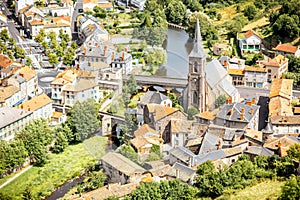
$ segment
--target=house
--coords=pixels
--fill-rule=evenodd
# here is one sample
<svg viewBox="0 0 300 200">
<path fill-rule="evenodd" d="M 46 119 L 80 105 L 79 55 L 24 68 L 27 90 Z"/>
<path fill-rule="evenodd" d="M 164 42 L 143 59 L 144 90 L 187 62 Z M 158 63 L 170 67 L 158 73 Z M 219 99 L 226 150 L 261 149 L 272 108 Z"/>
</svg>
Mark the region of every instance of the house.
<svg viewBox="0 0 300 200">
<path fill-rule="evenodd" d="M 242 69 L 228 69 L 228 72 L 229 74 L 232 78 L 232 84 L 235 86 L 243 86 L 244 84 L 244 79 L 245 73 L 244 75 L 245 71 Z"/>
<path fill-rule="evenodd" d="M 4 140 L 8 141 L 13 139 L 15 134 L 16 133 L 20 131 L 27 125 L 31 122 L 33 118 L 32 113 L 31 111 L 25 111 L 20 109 L 7 107 L 0 107 L 0 140 Z"/>
<path fill-rule="evenodd" d="M 52 124 L 52 125 L 56 126 L 55 125 L 61 124 L 65 122 L 67 117 L 66 115 L 60 112 L 52 112 L 51 120 Z"/>
<path fill-rule="evenodd" d="M 248 146 L 244 152 L 244 154 L 248 155 L 252 161 L 253 161 L 256 156 L 271 156 L 275 153 L 274 152 L 264 147 L 260 146 L 249 146 L 249 148 Z"/>
<path fill-rule="evenodd" d="M 234 103 L 230 104 L 225 104 L 220 111 L 216 116 L 215 120 L 215 124 L 219 126 L 225 126 L 231 128 L 243 129 L 244 130 L 248 128 L 255 130 L 258 130 L 259 109 L 259 106 L 252 104 L 254 105 L 249 105 L 242 103 Z"/>
<path fill-rule="evenodd" d="M 263 88 L 267 85 L 268 77 L 267 69 L 266 68 L 258 67 L 250 67 L 246 66 L 244 70 L 244 78 L 245 86 L 257 88 Z"/>
<path fill-rule="evenodd" d="M 230 45 L 225 44 L 215 43 L 213 46 L 213 51 L 214 55 L 215 55 L 219 56 L 224 54 L 226 55 L 231 54 L 232 48 Z"/>
<path fill-rule="evenodd" d="M 18 108 L 25 110 L 32 111 L 33 113 L 33 118 L 35 119 L 39 119 L 44 118 L 50 120 L 51 120 L 52 112 L 52 104 L 53 100 L 43 93 L 42 95 L 36 96 L 29 100 L 19 105 Z"/>
<path fill-rule="evenodd" d="M 188 139 L 192 134 L 193 132 L 192 128 L 192 124 L 193 122 L 186 119 L 179 119 L 173 118 L 175 119 L 171 119 L 165 129 L 163 136 L 164 143 L 171 147 L 183 146 L 187 143 Z"/>
<path fill-rule="evenodd" d="M 133 147 L 137 152 L 139 154 L 149 154 L 151 149 L 153 145 L 156 145 L 160 147 L 161 148 L 162 147 L 162 143 L 163 141 L 159 133 L 150 127 L 146 124 L 144 124 L 144 125 L 134 132 L 135 138 L 131 139 L 130 142 Z"/>
<path fill-rule="evenodd" d="M 8 57 L 8 56 L 1 54 L 0 55 L 0 80 L 5 79 L 3 78 L 7 77 L 12 74 L 11 72 L 11 68 L 9 67 L 13 64 L 13 60 Z"/>
<path fill-rule="evenodd" d="M 271 86 L 270 93 L 269 98 L 270 96 L 269 109 L 269 116 L 273 117 L 274 116 L 292 116 L 293 114 L 291 103 L 292 95 L 293 84 L 293 80 L 291 79 L 274 79 Z"/>
<path fill-rule="evenodd" d="M 56 33 L 57 37 L 58 37 L 60 29 L 61 30 L 63 30 L 63 33 L 69 35 L 70 37 L 72 36 L 71 29 L 71 16 L 67 16 L 63 15 L 64 16 L 54 17 L 48 18 L 44 20 L 44 25 L 43 27 L 47 35 L 48 34 L 51 32 L 52 32 Z M 33 36 L 35 36 L 34 34 Z"/>
<path fill-rule="evenodd" d="M 0 32 L 4 30 L 4 29 L 8 30 L 7 16 L 3 14 L 0 14 Z"/>
<path fill-rule="evenodd" d="M 277 45 L 273 50 L 275 50 L 277 54 L 282 54 L 280 55 L 286 56 L 287 54 L 291 54 L 295 56 L 296 57 L 300 57 L 300 48 L 295 46 L 293 46 L 286 44 L 281 44 L 281 43 Z"/>
<path fill-rule="evenodd" d="M 299 144 L 300 143 L 299 139 L 293 136 L 282 136 L 284 137 L 274 138 L 266 143 L 262 146 L 278 154 L 282 157 L 287 155 L 287 151 L 290 147 L 291 146 L 295 144 Z"/>
<path fill-rule="evenodd" d="M 139 179 L 146 170 L 122 155 L 118 153 L 112 152 L 108 152 L 110 153 L 105 154 L 101 159 L 102 166 L 104 171 L 107 176 L 108 182 L 111 183 L 116 183 L 120 182 L 122 184 L 130 183 L 134 182 Z"/>
<path fill-rule="evenodd" d="M 207 112 L 203 112 L 196 115 L 195 116 L 197 123 L 205 124 L 209 125 L 212 124 L 215 118 L 215 114 L 213 112 L 205 111 Z"/>
<path fill-rule="evenodd" d="M 112 56 L 112 60 L 111 67 L 113 68 L 122 69 L 123 74 L 129 74 L 132 70 L 132 58 L 131 54 L 128 53 L 124 51 L 123 51 L 119 53 L 115 52 L 113 52 Z"/>
<path fill-rule="evenodd" d="M 11 85 L 9 85 L 4 87 L 0 86 L 0 107 L 13 107 L 17 105 L 21 102 L 22 102 L 21 93 L 19 88 L 15 86 Z"/>
<path fill-rule="evenodd" d="M 38 32 L 39 34 L 39 32 L 41 28 L 41 23 L 43 23 L 44 17 L 44 13 L 39 9 L 32 5 L 30 6 L 28 5 L 19 11 L 19 13 L 18 18 L 24 28 L 24 31 L 28 36 L 35 37 Z"/>
<path fill-rule="evenodd" d="M 245 67 L 245 61 L 246 60 L 235 57 L 230 58 L 229 56 L 221 56 L 219 59 L 219 61 L 222 66 L 228 70 L 229 69 L 239 69 L 243 70 Z"/>
<path fill-rule="evenodd" d="M 178 162 L 190 167 L 194 166 L 195 159 L 196 155 L 195 154 L 184 147 L 178 146 L 179 147 L 172 148 L 169 152 L 169 163 L 172 165 Z"/>
<path fill-rule="evenodd" d="M 274 133 L 275 134 L 287 134 L 294 133 L 299 134 L 300 132 L 300 116 L 298 115 L 294 116 L 276 116 L 270 117 L 270 121 L 273 127 Z"/>
<path fill-rule="evenodd" d="M 92 11 L 94 7 L 98 5 L 98 1 L 100 0 L 83 0 L 82 4 L 83 2 L 83 7 L 82 7 L 84 11 Z"/>
<path fill-rule="evenodd" d="M 208 86 L 207 91 L 208 89 L 207 95 L 207 99 L 206 103 L 207 103 L 210 110 L 213 110 L 215 107 L 215 100 L 221 95 L 225 95 L 229 97 L 231 97 L 233 102 L 237 102 L 240 100 L 240 96 L 238 91 L 237 90 L 232 84 L 232 79 L 226 70 L 220 63 L 217 59 L 214 59 L 206 65 L 205 69 L 207 86 Z"/>
<path fill-rule="evenodd" d="M 252 30 L 250 30 L 243 34 L 243 37 L 239 38 L 238 39 L 239 43 L 239 47 L 242 53 L 251 52 L 257 52 L 261 50 L 262 40 L 261 36 L 259 34 Z"/>
<path fill-rule="evenodd" d="M 44 7 L 42 7 L 40 8 L 42 12 L 46 15 L 51 15 L 52 17 L 67 16 L 72 16 L 73 12 L 73 7 L 70 3 L 72 2 L 66 2 L 68 1 L 58 3 L 53 1 L 51 2 L 50 2 Z"/>
<path fill-rule="evenodd" d="M 168 172 L 167 174 L 168 178 L 168 180 L 174 179 L 178 179 L 184 183 L 188 183 L 189 185 L 193 185 L 194 181 L 194 177 L 196 176 L 196 170 L 189 167 L 178 162 L 176 162 Z"/>
<path fill-rule="evenodd" d="M 38 92 L 38 81 L 37 74 L 35 70 L 27 66 L 20 68 L 15 71 L 13 76 L 11 76 L 8 80 L 8 84 L 13 85 L 19 88 L 21 92 L 21 99 L 22 99 L 26 100 L 35 96 Z"/>
<path fill-rule="evenodd" d="M 254 130 L 250 129 L 246 129 L 244 135 L 245 138 L 249 140 L 249 143 L 251 146 L 254 145 L 258 146 L 263 144 L 265 140 L 263 137 L 263 131 Z"/>
<path fill-rule="evenodd" d="M 280 78 L 281 78 L 284 73 L 288 72 L 288 58 L 287 58 L 284 56 L 279 54 L 274 58 L 273 59 L 269 59 L 265 62 L 262 62 L 262 65 L 267 69 L 268 75 L 268 80 L 270 83 L 273 79 Z"/>
<path fill-rule="evenodd" d="M 210 130 L 208 130 L 205 134 L 202 141 L 198 154 L 203 154 L 216 150 L 220 150 L 222 147 L 222 139 L 218 136 L 210 133 Z"/>
<path fill-rule="evenodd" d="M 102 9 L 106 11 L 113 11 L 113 6 L 111 2 L 109 1 L 102 1 L 98 3 L 98 6 Z"/>
</svg>

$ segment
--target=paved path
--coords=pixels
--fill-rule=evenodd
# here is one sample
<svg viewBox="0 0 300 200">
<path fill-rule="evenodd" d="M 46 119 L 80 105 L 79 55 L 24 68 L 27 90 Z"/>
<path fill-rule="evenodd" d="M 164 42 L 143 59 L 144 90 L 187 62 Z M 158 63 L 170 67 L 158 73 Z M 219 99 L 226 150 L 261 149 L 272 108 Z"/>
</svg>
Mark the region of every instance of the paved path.
<svg viewBox="0 0 300 200">
<path fill-rule="evenodd" d="M 1 185 L 0 184 L 0 189 L 7 185 L 18 177 L 22 174 L 24 173 L 32 167 L 32 165 L 29 166 L 23 169 L 17 174 L 9 179 Z"/>
</svg>

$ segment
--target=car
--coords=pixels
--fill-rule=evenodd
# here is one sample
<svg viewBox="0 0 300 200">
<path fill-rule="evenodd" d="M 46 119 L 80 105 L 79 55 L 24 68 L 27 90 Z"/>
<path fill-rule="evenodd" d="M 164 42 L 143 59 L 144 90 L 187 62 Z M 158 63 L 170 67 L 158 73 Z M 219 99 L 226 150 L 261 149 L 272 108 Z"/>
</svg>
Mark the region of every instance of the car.
<svg viewBox="0 0 300 200">
<path fill-rule="evenodd" d="M 78 9 L 78 10 L 79 13 L 83 13 L 84 12 L 83 9 Z"/>
</svg>

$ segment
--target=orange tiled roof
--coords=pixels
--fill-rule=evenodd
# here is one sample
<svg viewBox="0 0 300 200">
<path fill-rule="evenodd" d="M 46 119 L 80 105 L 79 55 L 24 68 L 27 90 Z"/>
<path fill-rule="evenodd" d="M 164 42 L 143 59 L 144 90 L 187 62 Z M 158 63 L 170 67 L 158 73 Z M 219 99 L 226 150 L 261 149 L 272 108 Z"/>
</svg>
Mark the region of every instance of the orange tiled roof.
<svg viewBox="0 0 300 200">
<path fill-rule="evenodd" d="M 267 69 L 266 68 L 258 67 L 254 67 L 246 66 L 245 69 L 245 71 L 260 72 L 267 72 Z"/>
<path fill-rule="evenodd" d="M 283 98 L 273 98 L 275 99 L 271 99 L 269 103 L 269 116 L 273 117 L 274 116 L 291 116 L 293 115 L 292 108 L 291 103 L 290 105 L 290 100 Z"/>
<path fill-rule="evenodd" d="M 163 105 L 153 104 L 147 104 L 147 106 L 149 110 L 149 112 L 153 113 L 153 112 L 155 113 L 154 120 L 156 120 L 156 121 L 161 119 L 166 116 L 175 112 L 179 110 L 178 109 L 164 106 Z"/>
<path fill-rule="evenodd" d="M 52 112 L 52 118 L 59 119 L 63 114 L 64 113 L 58 112 Z"/>
<path fill-rule="evenodd" d="M 243 76 L 244 74 L 244 70 L 242 69 L 228 69 L 228 73 L 232 75 L 239 75 Z"/>
<path fill-rule="evenodd" d="M 57 84 L 62 85 L 66 84 L 70 82 L 73 82 L 75 78 L 76 78 L 79 73 L 79 71 L 77 70 L 70 69 L 66 70 L 58 74 L 54 80 L 53 80 L 51 84 L 54 85 L 52 84 Z"/>
<path fill-rule="evenodd" d="M 13 63 L 13 60 L 8 57 L 8 56 L 1 54 L 0 55 L 0 67 L 7 68 L 9 66 Z"/>
<path fill-rule="evenodd" d="M 252 30 L 250 30 L 248 31 L 245 33 L 244 32 L 244 37 L 247 39 L 254 35 L 258 36 L 260 38 L 262 37 L 256 32 Z"/>
<path fill-rule="evenodd" d="M 263 63 L 263 65 L 268 66 L 276 67 L 280 67 L 281 66 L 287 62 L 288 62 L 288 58 L 287 58 L 284 56 L 280 54 L 278 55 L 274 58 Z"/>
<path fill-rule="evenodd" d="M 293 46 L 285 44 L 279 44 L 279 46 L 278 44 L 276 48 L 273 49 L 275 50 L 284 52 L 291 53 L 295 54 L 298 49 L 296 46 Z"/>
<path fill-rule="evenodd" d="M 261 142 L 263 141 L 263 136 L 261 131 L 254 130 L 250 129 L 247 129 L 245 133 L 245 137 L 246 135 L 247 137 L 252 138 Z"/>
<path fill-rule="evenodd" d="M 215 115 L 214 115 L 210 112 L 206 111 L 206 112 L 199 113 L 198 116 L 201 118 L 207 119 L 212 121 L 213 120 L 215 119 Z"/>
<path fill-rule="evenodd" d="M 273 150 L 277 150 L 279 147 L 280 146 L 281 148 L 285 148 L 289 147 L 294 144 L 297 143 L 297 142 L 285 136 L 284 137 L 278 138 L 274 138 L 270 141 L 266 142 L 263 146 L 265 147 Z M 283 154 L 282 156 L 284 156 Z"/>
<path fill-rule="evenodd" d="M 97 5 L 101 8 L 113 8 L 113 6 L 111 2 L 107 2 L 105 3 L 100 3 Z"/>
<path fill-rule="evenodd" d="M 294 107 L 294 114 L 300 114 L 300 107 Z"/>
<path fill-rule="evenodd" d="M 19 91 L 21 90 L 17 87 L 12 85 L 11 85 L 4 87 L 0 87 L 0 102 L 5 102 L 5 100 L 13 95 Z"/>
<path fill-rule="evenodd" d="M 291 79 L 273 79 L 270 91 L 270 93 L 269 97 L 272 98 L 278 96 L 285 97 L 283 98 L 291 99 L 293 84 L 293 80 Z"/>
<path fill-rule="evenodd" d="M 83 0 L 83 4 L 93 3 L 97 4 L 98 2 L 98 0 Z"/>
<path fill-rule="evenodd" d="M 134 132 L 135 137 L 141 136 L 149 132 L 150 132 L 154 133 L 159 134 L 158 132 L 150 127 L 149 126 L 148 124 L 145 124 L 142 126 Z"/>
<path fill-rule="evenodd" d="M 20 12 L 18 13 L 22 14 L 23 13 L 30 8 L 30 6 L 26 4 L 26 6 L 18 11 Z"/>
<path fill-rule="evenodd" d="M 33 26 L 38 25 L 43 25 L 44 23 L 44 21 L 42 20 L 34 20 L 28 23 L 31 23 L 29 24 Z"/>
<path fill-rule="evenodd" d="M 294 115 L 296 116 L 275 116 L 270 118 L 272 124 L 277 124 L 288 125 L 286 124 L 293 125 L 300 125 L 300 116 L 298 115 Z"/>
<path fill-rule="evenodd" d="M 35 70 L 32 69 L 28 66 L 26 66 L 17 71 L 18 75 L 19 73 L 21 77 L 22 76 L 26 81 L 28 81 L 37 76 L 37 72 L 36 74 Z"/>
<path fill-rule="evenodd" d="M 33 97 L 32 99 L 21 104 L 17 107 L 19 108 L 30 111 L 34 111 L 39 109 L 40 108 L 49 104 L 50 102 L 51 104 L 53 100 L 50 98 L 45 94 L 41 94 L 41 95 Z"/>
</svg>

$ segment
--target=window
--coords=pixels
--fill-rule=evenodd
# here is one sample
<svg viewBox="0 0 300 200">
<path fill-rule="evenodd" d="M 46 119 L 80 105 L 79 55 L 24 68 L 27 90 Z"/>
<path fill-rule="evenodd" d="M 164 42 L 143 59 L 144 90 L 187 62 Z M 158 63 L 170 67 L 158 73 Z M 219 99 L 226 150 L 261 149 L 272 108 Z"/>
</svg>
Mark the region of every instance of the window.
<svg viewBox="0 0 300 200">
<path fill-rule="evenodd" d="M 193 68 L 193 72 L 196 73 L 198 72 L 198 64 L 195 60 Z"/>
<path fill-rule="evenodd" d="M 177 139 L 179 135 L 177 132 L 176 135 Z"/>
<path fill-rule="evenodd" d="M 85 96 L 83 92 L 82 97 L 84 97 Z"/>
</svg>

